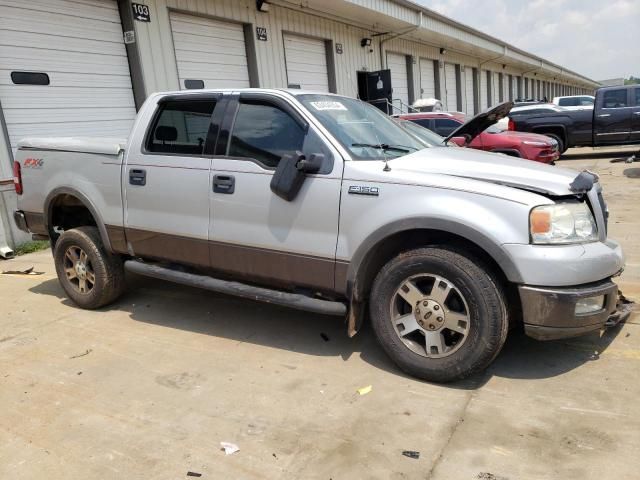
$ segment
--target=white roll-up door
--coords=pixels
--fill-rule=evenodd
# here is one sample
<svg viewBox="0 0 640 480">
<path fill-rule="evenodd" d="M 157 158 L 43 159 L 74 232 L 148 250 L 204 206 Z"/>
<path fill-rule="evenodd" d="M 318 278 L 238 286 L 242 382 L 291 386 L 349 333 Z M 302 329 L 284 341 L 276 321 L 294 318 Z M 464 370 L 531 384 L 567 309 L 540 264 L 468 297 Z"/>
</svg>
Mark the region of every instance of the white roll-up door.
<svg viewBox="0 0 640 480">
<path fill-rule="evenodd" d="M 409 104 L 408 91 L 408 84 L 407 61 L 405 55 L 387 52 L 387 67 L 391 70 L 392 100 L 395 106 L 406 112 L 406 108 L 405 106 Z M 396 108 L 393 112 L 400 113 Z M 404 105 L 400 105 L 401 101 Z"/>
<path fill-rule="evenodd" d="M 285 56 L 288 87 L 325 92 L 329 92 L 329 85 L 327 65 L 326 42 L 321 39 L 316 39 L 284 33 L 284 38 Z"/>
<path fill-rule="evenodd" d="M 421 98 L 436 98 L 435 80 L 435 76 L 434 61 L 430 59 L 422 58 L 420 60 L 420 76 L 421 94 Z"/>
<path fill-rule="evenodd" d="M 455 65 L 449 63 L 445 63 L 445 87 L 446 109 L 449 111 L 457 111 L 457 87 Z"/>
<path fill-rule="evenodd" d="M 473 72 L 473 67 L 467 66 L 465 68 L 465 87 L 466 111 L 467 115 L 473 116 L 475 113 L 474 109 L 475 99 L 474 91 Z"/>
<path fill-rule="evenodd" d="M 487 71 L 482 70 L 480 74 L 480 106 L 481 112 L 488 108 L 488 98 L 487 75 Z"/>
<path fill-rule="evenodd" d="M 16 0 L 0 0 L 0 96 L 11 144 L 14 149 L 19 139 L 30 136 L 104 136 L 127 137 L 136 114 L 129 69 L 120 17 L 116 1 L 82 0 L 54 0 L 25 2 Z M 20 72 L 37 72 L 21 76 Z"/>
<path fill-rule="evenodd" d="M 179 13 L 171 11 L 170 20 L 176 58 L 180 88 L 185 90 L 185 81 L 190 80 L 197 86 L 208 88 L 245 88 L 250 86 L 244 33 L 242 24 L 214 20 L 207 18 Z"/>
</svg>

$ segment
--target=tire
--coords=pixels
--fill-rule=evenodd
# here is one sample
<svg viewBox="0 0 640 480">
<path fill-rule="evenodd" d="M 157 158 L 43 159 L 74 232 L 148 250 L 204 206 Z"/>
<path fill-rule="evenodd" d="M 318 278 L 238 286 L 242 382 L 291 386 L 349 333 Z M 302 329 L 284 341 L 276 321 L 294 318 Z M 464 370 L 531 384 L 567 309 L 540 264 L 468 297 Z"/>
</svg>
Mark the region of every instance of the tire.
<svg viewBox="0 0 640 480">
<path fill-rule="evenodd" d="M 558 144 L 558 150 L 560 154 L 561 155 L 565 153 L 567 149 L 566 147 L 565 149 L 565 144 L 561 137 L 559 135 L 551 133 L 545 133 L 544 135 L 554 139 Z"/>
<path fill-rule="evenodd" d="M 72 229 L 64 232 L 57 240 L 54 251 L 54 261 L 59 281 L 69 298 L 80 307 L 84 309 L 96 309 L 111 303 L 121 295 L 125 288 L 123 263 L 121 258 L 106 251 L 103 245 L 97 228 L 86 226 Z"/>
<path fill-rule="evenodd" d="M 479 261 L 458 249 L 445 247 L 432 247 L 418 249 L 400 254 L 385 265 L 375 279 L 369 303 L 373 328 L 378 340 L 391 359 L 406 373 L 425 380 L 436 382 L 448 382 L 458 380 L 483 370 L 495 359 L 505 342 L 509 325 L 505 294 L 493 273 Z M 414 300 L 421 297 L 416 308 L 410 305 L 407 299 Z M 418 289 L 406 288 L 408 281 Z"/>
</svg>

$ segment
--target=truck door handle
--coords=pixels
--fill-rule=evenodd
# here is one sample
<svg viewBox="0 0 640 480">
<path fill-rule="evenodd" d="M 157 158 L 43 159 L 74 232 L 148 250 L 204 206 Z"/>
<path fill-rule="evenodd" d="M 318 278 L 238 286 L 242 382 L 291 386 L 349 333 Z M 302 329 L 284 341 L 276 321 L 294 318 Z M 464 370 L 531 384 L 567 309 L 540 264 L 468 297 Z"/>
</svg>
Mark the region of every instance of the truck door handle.
<svg viewBox="0 0 640 480">
<path fill-rule="evenodd" d="M 235 177 L 228 175 L 215 175 L 213 181 L 213 191 L 216 193 L 229 194 L 233 194 L 235 189 Z"/>
<path fill-rule="evenodd" d="M 144 186 L 146 185 L 146 171 L 141 169 L 130 169 L 129 174 L 129 182 L 131 185 Z"/>
<path fill-rule="evenodd" d="M 599 114 L 598 116 L 599 118 L 608 117 L 612 115 L 610 114 Z"/>
<path fill-rule="evenodd" d="M 633 112 L 634 115 L 640 115 L 640 111 L 636 112 Z"/>
</svg>

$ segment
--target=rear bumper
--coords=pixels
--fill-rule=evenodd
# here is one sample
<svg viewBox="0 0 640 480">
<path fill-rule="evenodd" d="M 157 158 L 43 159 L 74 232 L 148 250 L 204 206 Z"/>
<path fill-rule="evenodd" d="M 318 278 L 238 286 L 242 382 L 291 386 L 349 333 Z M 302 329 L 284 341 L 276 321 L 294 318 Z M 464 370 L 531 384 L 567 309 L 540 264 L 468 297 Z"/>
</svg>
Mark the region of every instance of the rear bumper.
<svg viewBox="0 0 640 480">
<path fill-rule="evenodd" d="M 526 335 L 539 340 L 550 340 L 578 336 L 613 325 L 625 320 L 630 315 L 630 310 L 618 306 L 618 287 L 611 279 L 593 284 L 573 287 L 542 287 L 520 286 L 519 290 L 522 304 L 523 319 Z M 582 314 L 576 314 L 576 305 L 579 300 L 599 296 L 604 296 L 602 308 L 593 312 Z"/>
<path fill-rule="evenodd" d="M 17 227 L 22 231 L 28 233 L 30 233 L 28 227 L 26 217 L 23 211 L 14 211 L 13 215 L 14 221 Z"/>
<path fill-rule="evenodd" d="M 43 240 L 48 238 L 47 230 L 44 223 L 44 214 L 29 212 L 18 210 L 13 213 L 14 222 L 20 230 L 31 234 L 34 239 Z"/>
</svg>

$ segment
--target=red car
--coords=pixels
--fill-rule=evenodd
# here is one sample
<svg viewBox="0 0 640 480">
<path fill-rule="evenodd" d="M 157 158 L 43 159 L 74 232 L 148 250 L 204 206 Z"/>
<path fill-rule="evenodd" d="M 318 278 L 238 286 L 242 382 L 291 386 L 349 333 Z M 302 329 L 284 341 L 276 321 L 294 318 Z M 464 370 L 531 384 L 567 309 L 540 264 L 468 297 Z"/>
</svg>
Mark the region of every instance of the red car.
<svg viewBox="0 0 640 480">
<path fill-rule="evenodd" d="M 553 164 L 560 156 L 557 142 L 552 138 L 539 134 L 510 131 L 503 131 L 493 125 L 476 134 L 469 142 L 468 138 L 455 136 L 450 140 L 459 145 L 481 150 L 500 153 L 549 164 Z M 444 137 L 448 137 L 465 123 L 464 115 L 457 113 L 435 112 L 400 114 L 396 117 L 406 120 L 409 120 L 430 130 Z"/>
</svg>

